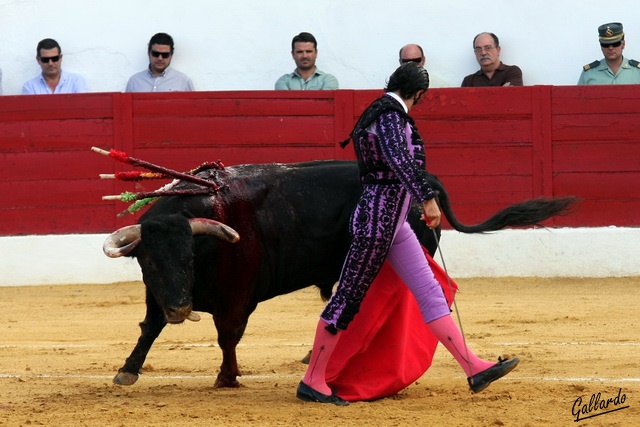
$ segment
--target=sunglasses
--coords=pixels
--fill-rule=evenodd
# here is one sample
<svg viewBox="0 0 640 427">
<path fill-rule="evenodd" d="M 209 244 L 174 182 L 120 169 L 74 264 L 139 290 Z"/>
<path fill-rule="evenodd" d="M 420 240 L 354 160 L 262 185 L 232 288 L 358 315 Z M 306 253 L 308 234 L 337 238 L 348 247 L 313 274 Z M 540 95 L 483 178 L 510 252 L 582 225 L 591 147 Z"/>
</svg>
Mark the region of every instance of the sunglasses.
<svg viewBox="0 0 640 427">
<path fill-rule="evenodd" d="M 621 46 L 622 42 L 623 41 L 619 41 L 614 43 L 608 44 L 600 43 L 602 48 L 606 48 L 611 47 L 617 48 L 617 47 Z"/>
<path fill-rule="evenodd" d="M 58 56 L 48 57 L 41 57 L 39 58 L 42 63 L 48 63 L 52 60 L 55 64 L 56 63 L 60 60 L 61 56 L 62 55 L 56 55 Z"/>
<path fill-rule="evenodd" d="M 169 57 L 173 54 L 170 52 L 160 52 L 153 50 L 152 49 L 151 54 L 152 56 L 158 58 L 156 57 L 161 57 L 164 59 L 170 58 Z"/>
<path fill-rule="evenodd" d="M 416 58 L 406 59 L 401 59 L 401 63 L 403 63 L 414 62 L 419 64 L 422 60 L 422 58 L 420 57 Z"/>
</svg>

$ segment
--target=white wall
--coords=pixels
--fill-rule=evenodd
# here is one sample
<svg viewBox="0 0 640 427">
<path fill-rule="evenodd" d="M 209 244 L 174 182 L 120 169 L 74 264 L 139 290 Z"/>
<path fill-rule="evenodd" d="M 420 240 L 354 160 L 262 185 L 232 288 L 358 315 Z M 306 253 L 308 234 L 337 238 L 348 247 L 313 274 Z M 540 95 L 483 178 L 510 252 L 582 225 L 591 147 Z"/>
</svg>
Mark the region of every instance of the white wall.
<svg viewBox="0 0 640 427">
<path fill-rule="evenodd" d="M 433 87 L 455 87 L 478 67 L 471 49 L 473 36 L 482 31 L 492 31 L 501 38 L 503 62 L 522 67 L 526 84 L 574 85 L 583 65 L 601 57 L 596 28 L 604 22 L 623 21 L 627 40 L 626 57 L 640 59 L 640 1 L 622 0 L 613 3 L 591 0 L 496 0 L 488 4 L 471 0 L 433 1 L 322 0 L 314 3 L 289 0 L 207 0 L 139 2 L 116 0 L 0 0 L 0 67 L 3 71 L 3 88 L 6 95 L 20 94 L 22 83 L 40 72 L 34 58 L 38 40 L 53 37 L 61 44 L 64 55 L 63 69 L 84 75 L 92 91 L 122 91 L 129 76 L 147 66 L 146 46 L 150 36 L 157 32 L 169 32 L 177 42 L 173 66 L 191 76 L 198 90 L 271 90 L 277 77 L 295 67 L 289 53 L 291 37 L 301 31 L 311 31 L 319 41 L 319 67 L 337 76 L 342 88 L 369 89 L 383 87 L 386 79 L 396 67 L 398 48 L 413 41 L 424 46 Z M 448 268 L 454 277 L 483 276 L 617 276 L 640 275 L 637 253 L 640 229 L 605 228 L 566 230 L 509 230 L 486 236 L 470 236 L 446 231 L 443 247 Z M 136 262 L 109 259 L 100 252 L 104 235 L 59 236 L 0 237 L 0 285 L 71 283 L 104 283 L 141 278 Z"/>
<path fill-rule="evenodd" d="M 500 36 L 504 63 L 519 65 L 523 70 L 526 85 L 572 85 L 576 83 L 583 65 L 602 57 L 597 38 L 597 26 L 614 20 L 623 22 L 627 36 L 626 57 L 640 59 L 640 1 L 620 0 L 614 3 L 592 0 L 496 0 L 490 3 L 464 0 L 450 2 L 427 0 L 420 1 L 326 0 L 311 2 L 288 0 L 205 0 L 140 2 L 117 0 L 0 0 L 0 67 L 3 71 L 4 95 L 19 94 L 24 81 L 38 74 L 40 70 L 34 58 L 37 41 L 49 37 L 59 40 L 64 54 L 63 69 L 85 75 L 91 91 L 122 91 L 130 74 L 147 67 L 146 44 L 155 32 L 169 32 L 176 41 L 175 67 L 191 76 L 198 90 L 270 90 L 278 76 L 295 68 L 289 53 L 291 37 L 301 31 L 311 31 L 319 41 L 319 67 L 337 76 L 342 88 L 367 89 L 383 87 L 385 80 L 396 67 L 399 47 L 414 41 L 424 46 L 433 87 L 458 87 L 464 76 L 478 69 L 471 47 L 473 37 L 481 31 L 491 31 Z"/>
<path fill-rule="evenodd" d="M 640 228 L 604 227 L 600 228 L 504 230 L 484 235 L 471 235 L 445 230 L 441 240 L 441 248 L 446 267 L 453 278 L 474 277 L 609 277 L 640 276 L 640 262 L 637 254 L 640 241 Z M 136 261 L 129 258 L 108 259 L 102 252 L 102 244 L 107 235 L 88 235 L 34 236 L 0 237 L 0 286 L 67 284 L 97 284 L 141 280 L 141 273 Z M 438 253 L 435 261 L 443 264 Z"/>
</svg>

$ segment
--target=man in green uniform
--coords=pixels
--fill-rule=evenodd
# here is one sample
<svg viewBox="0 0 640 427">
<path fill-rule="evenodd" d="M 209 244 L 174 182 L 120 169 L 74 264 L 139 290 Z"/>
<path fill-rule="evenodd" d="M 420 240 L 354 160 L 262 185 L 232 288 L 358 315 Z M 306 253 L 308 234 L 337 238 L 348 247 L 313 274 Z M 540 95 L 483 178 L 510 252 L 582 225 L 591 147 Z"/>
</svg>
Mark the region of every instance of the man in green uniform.
<svg viewBox="0 0 640 427">
<path fill-rule="evenodd" d="M 618 22 L 602 24 L 598 29 L 600 45 L 604 56 L 603 60 L 597 60 L 584 66 L 577 85 L 620 84 L 640 84 L 640 63 L 636 60 L 624 58 L 622 53 L 625 47 L 624 33 L 622 24 Z"/>
</svg>

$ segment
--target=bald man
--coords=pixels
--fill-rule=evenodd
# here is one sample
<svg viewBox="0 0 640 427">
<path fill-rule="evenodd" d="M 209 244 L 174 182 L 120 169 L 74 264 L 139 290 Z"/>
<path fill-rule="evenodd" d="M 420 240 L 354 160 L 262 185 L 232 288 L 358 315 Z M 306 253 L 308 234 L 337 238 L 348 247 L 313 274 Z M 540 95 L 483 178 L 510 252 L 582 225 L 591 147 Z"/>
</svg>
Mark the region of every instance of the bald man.
<svg viewBox="0 0 640 427">
<path fill-rule="evenodd" d="M 399 61 L 400 65 L 409 62 L 415 62 L 420 66 L 424 67 L 426 61 L 423 50 L 420 45 L 414 44 L 408 44 L 400 49 L 399 54 Z"/>
</svg>

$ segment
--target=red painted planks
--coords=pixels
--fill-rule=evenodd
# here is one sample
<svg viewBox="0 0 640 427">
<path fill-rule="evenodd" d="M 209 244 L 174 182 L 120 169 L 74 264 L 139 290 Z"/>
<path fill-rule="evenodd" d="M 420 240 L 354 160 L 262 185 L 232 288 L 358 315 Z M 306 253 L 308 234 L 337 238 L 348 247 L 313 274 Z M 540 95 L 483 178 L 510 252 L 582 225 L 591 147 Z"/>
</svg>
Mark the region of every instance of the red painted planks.
<svg viewBox="0 0 640 427">
<path fill-rule="evenodd" d="M 605 144 L 622 140 L 629 141 L 638 141 L 639 136 L 638 127 L 640 120 L 640 113 L 628 113 L 619 111 L 604 111 L 600 113 L 586 113 L 563 115 L 555 115 L 553 119 L 553 141 L 581 140 L 601 142 Z"/>
<path fill-rule="evenodd" d="M 101 145 L 112 141 L 113 124 L 111 120 L 87 119 L 75 119 L 40 121 L 42 120 L 7 122 L 0 121 L 0 152 L 29 152 L 62 150 L 86 147 L 88 144 Z"/>
<path fill-rule="evenodd" d="M 29 122 L 38 120 L 92 119 L 103 119 L 112 117 L 113 104 L 120 94 L 102 93 L 95 93 L 91 94 L 61 94 L 54 96 L 6 96 L 0 97 L 0 122 L 15 121 L 22 121 Z"/>
<path fill-rule="evenodd" d="M 426 143 L 451 142 L 467 142 L 472 144 L 481 143 L 505 143 L 523 145 L 531 145 L 532 132 L 530 119 L 495 119 L 483 118 L 462 120 L 429 118 L 425 120 L 417 120 L 416 123 L 420 133 Z"/>
<path fill-rule="evenodd" d="M 555 144 L 553 157 L 554 159 L 553 168 L 556 173 L 571 172 L 596 173 L 607 173 L 640 171 L 640 144 L 636 141 L 613 141 L 605 143 L 573 140 Z"/>
<path fill-rule="evenodd" d="M 81 206 L 69 206 L 35 207 L 8 209 L 0 209 L 0 216 L 4 219 L 0 223 L 0 235 L 36 235 L 59 234 L 76 234 L 109 233 L 114 231 L 115 218 L 112 203 L 104 203 L 100 204 Z"/>
<path fill-rule="evenodd" d="M 560 173 L 555 176 L 554 181 L 554 190 L 556 194 L 573 195 L 590 200 L 606 202 L 618 200 L 631 201 L 635 200 L 640 201 L 638 194 L 638 186 L 640 183 L 640 171 L 633 172 L 611 173 Z M 609 208 L 605 203 L 602 207 L 606 212 Z"/>
<path fill-rule="evenodd" d="M 531 176 L 532 172 L 531 157 L 531 147 L 512 146 L 500 144 L 472 143 L 462 144 L 457 143 L 427 143 L 426 153 L 427 157 L 427 169 L 437 175 L 477 175 L 481 176 L 498 175 L 526 175 Z"/>
<path fill-rule="evenodd" d="M 381 90 L 341 91 L 260 91 L 151 94 L 92 94 L 50 97 L 0 97 L 0 203 L 0 212 L 4 220 L 0 234 L 38 234 L 106 231 L 135 221 L 133 216 L 118 220 L 115 215 L 126 207 L 125 203 L 101 202 L 101 196 L 128 190 L 153 190 L 165 182 L 128 183 L 97 180 L 98 174 L 135 168 L 88 151 L 92 145 L 121 150 L 133 155 L 183 172 L 209 160 L 221 160 L 226 164 L 288 162 L 336 158 L 354 159 L 352 146 L 343 151 L 336 144 L 345 138 L 364 108 L 381 94 Z M 506 205 L 540 195 L 578 195 L 585 200 L 575 214 L 555 221 L 565 226 L 640 225 L 637 209 L 640 201 L 636 188 L 640 181 L 640 151 L 635 126 L 640 118 L 639 87 L 543 87 L 511 88 L 466 88 L 432 89 L 412 113 L 427 145 L 428 170 L 443 179 L 458 214 L 464 222 L 478 222 Z"/>
<path fill-rule="evenodd" d="M 623 224 L 637 224 L 637 214 L 640 210 L 640 201 L 636 200 L 613 200 L 606 202 L 606 205 L 600 201 L 584 199 L 569 215 L 554 218 L 554 225 L 561 227 L 575 227 L 577 222 L 582 227 L 597 227 L 620 226 Z"/>
<path fill-rule="evenodd" d="M 335 147 L 310 146 L 295 146 L 287 145 L 280 148 L 260 146 L 218 146 L 212 145 L 207 147 L 191 148 L 179 148 L 174 146 L 170 149 L 158 148 L 137 149 L 134 156 L 157 163 L 176 170 L 188 171 L 207 161 L 221 161 L 227 166 L 250 163 L 269 163 L 273 162 L 288 163 L 321 159 L 331 159 Z"/>
<path fill-rule="evenodd" d="M 275 116 L 334 116 L 334 98 L 307 99 L 302 103 L 300 99 L 291 97 L 274 99 L 270 98 L 246 99 L 229 98 L 226 94 L 224 98 L 218 97 L 193 99 L 157 98 L 140 100 L 134 104 L 134 114 L 139 117 L 145 116 L 162 117 L 228 117 L 241 116 L 245 117 L 270 115 Z"/>
<path fill-rule="evenodd" d="M 0 208 L 38 208 L 56 206 L 73 206 L 78 207 L 78 216 L 82 215 L 82 205 L 101 204 L 101 195 L 113 193 L 113 180 L 101 180 L 97 178 L 92 179 L 25 181 L 0 181 Z"/>
<path fill-rule="evenodd" d="M 0 153 L 0 157 L 2 164 L 2 173 L 4 181 L 40 181 L 44 183 L 50 180 L 65 180 L 69 181 L 77 179 L 96 179 L 99 173 L 111 173 L 114 169 L 111 160 L 90 151 L 90 147 L 86 146 L 81 149 L 67 150 Z"/>
<path fill-rule="evenodd" d="M 325 143 L 335 146 L 336 141 L 334 137 L 334 117 L 312 116 L 303 117 L 283 116 L 246 117 L 195 117 L 179 118 L 149 117 L 137 118 L 134 123 L 133 136 L 135 145 L 156 146 L 174 143 L 200 145 L 232 144 L 236 145 L 257 144 L 271 145 L 281 143 L 306 143 L 310 144 Z"/>
<path fill-rule="evenodd" d="M 631 85 L 594 85 L 592 86 L 557 86 L 552 88 L 552 111 L 555 116 L 571 114 L 602 114 L 622 112 L 626 114 L 640 114 L 640 103 L 638 103 L 638 87 Z"/>
</svg>

